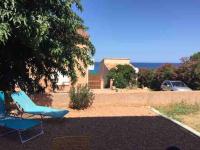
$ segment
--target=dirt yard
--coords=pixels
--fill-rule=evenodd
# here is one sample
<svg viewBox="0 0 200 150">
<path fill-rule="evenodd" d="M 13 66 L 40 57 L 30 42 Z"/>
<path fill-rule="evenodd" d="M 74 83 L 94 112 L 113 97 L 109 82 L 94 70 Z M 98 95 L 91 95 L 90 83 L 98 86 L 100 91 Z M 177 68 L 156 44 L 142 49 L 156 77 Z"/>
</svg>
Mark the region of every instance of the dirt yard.
<svg viewBox="0 0 200 150">
<path fill-rule="evenodd" d="M 121 93 L 117 94 L 113 93 L 109 93 L 105 94 L 97 93 L 96 98 L 92 107 L 86 110 L 76 111 L 68 108 L 69 98 L 67 93 L 59 93 L 45 96 L 45 98 L 41 102 L 41 97 L 35 97 L 38 104 L 59 108 L 69 109 L 70 113 L 62 120 L 46 119 L 44 121 L 44 126 L 45 134 L 33 140 L 22 145 L 19 141 L 17 134 L 13 134 L 0 138 L 0 149 L 5 150 L 14 150 L 12 149 L 20 150 L 24 149 L 29 150 L 42 150 L 51 149 L 53 140 L 55 137 L 70 136 L 89 136 L 90 140 L 89 142 L 91 150 L 165 150 L 168 146 L 175 145 L 181 148 L 181 150 L 199 150 L 200 144 L 200 139 L 191 134 L 187 131 L 173 123 L 157 115 L 150 110 L 144 99 L 141 103 L 142 97 L 148 96 L 148 94 L 144 95 L 141 93 Z"/>
</svg>

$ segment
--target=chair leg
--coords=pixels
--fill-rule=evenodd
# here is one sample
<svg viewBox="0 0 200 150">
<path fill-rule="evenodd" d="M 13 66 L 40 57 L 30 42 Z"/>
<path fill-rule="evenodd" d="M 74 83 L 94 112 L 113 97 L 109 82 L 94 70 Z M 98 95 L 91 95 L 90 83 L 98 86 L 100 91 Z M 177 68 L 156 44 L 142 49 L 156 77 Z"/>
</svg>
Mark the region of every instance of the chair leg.
<svg viewBox="0 0 200 150">
<path fill-rule="evenodd" d="M 44 116 L 42 115 L 40 115 L 42 121 L 44 118 Z"/>
<path fill-rule="evenodd" d="M 40 129 L 39 133 L 29 138 L 23 139 L 22 132 L 25 132 L 27 130 L 24 131 L 20 131 L 19 129 L 18 133 L 20 138 L 20 140 L 22 144 L 31 140 L 43 134 L 44 134 L 42 123 L 42 121 L 40 125 Z"/>
</svg>

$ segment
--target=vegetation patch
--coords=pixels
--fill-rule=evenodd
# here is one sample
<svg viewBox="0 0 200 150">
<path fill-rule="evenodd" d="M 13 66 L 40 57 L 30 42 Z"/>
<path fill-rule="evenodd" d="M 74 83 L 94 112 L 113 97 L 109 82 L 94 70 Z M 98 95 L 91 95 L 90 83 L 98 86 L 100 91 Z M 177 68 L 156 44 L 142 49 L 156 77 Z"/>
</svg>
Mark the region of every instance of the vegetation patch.
<svg viewBox="0 0 200 150">
<path fill-rule="evenodd" d="M 158 68 L 154 69 L 140 69 L 138 76 L 138 86 L 141 87 L 147 87 L 152 89 L 153 90 L 160 90 L 161 83 L 165 80 L 180 80 L 187 84 L 191 89 L 196 90 L 200 90 L 200 52 L 196 52 L 198 53 L 194 53 L 192 56 L 185 58 L 183 58 L 182 57 L 180 66 L 178 66 L 176 67 L 170 64 L 165 64 L 162 66 Z"/>
<path fill-rule="evenodd" d="M 91 106 L 93 102 L 94 98 L 94 94 L 87 85 L 78 85 L 77 87 L 73 87 L 71 88 L 69 93 L 70 95 L 70 102 L 69 107 L 73 109 L 79 109 L 77 110 L 85 109 Z"/>
<path fill-rule="evenodd" d="M 74 84 L 78 78 L 78 70 L 82 75 L 86 75 L 85 68 L 93 63 L 92 58 L 95 52 L 95 48 L 86 32 L 87 28 L 84 24 L 83 19 L 79 16 L 78 12 L 84 11 L 80 0 L 40 0 L 42 1 L 34 0 L 1 0 L 0 3 L 0 74 L 0 89 L 4 91 L 11 90 L 14 84 L 20 82 L 20 87 L 25 91 L 32 93 L 44 91 L 50 84 L 53 89 L 57 88 L 57 83 L 60 73 L 64 76 L 68 76 Z"/>
<path fill-rule="evenodd" d="M 159 106 L 155 108 L 160 111 L 162 113 L 174 119 L 184 123 L 199 131 L 200 131 L 200 120 L 196 117 L 199 116 L 200 112 L 200 104 L 198 103 L 193 104 L 189 104 L 185 102 L 179 102 L 181 103 L 176 103 L 165 106 Z"/>
<path fill-rule="evenodd" d="M 113 85 L 117 88 L 123 88 L 132 87 L 136 86 L 136 81 L 137 75 L 133 67 L 129 65 L 118 65 L 114 68 L 110 69 L 107 75 L 107 84 L 106 88 L 107 87 L 111 86 L 109 85 L 111 78 L 113 81 Z"/>
</svg>

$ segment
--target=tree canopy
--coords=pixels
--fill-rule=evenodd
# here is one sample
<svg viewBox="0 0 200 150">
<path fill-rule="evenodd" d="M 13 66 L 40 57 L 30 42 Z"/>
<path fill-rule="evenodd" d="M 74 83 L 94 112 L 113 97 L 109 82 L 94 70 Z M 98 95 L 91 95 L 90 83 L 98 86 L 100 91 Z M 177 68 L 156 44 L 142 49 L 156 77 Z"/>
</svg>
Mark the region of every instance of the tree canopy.
<svg viewBox="0 0 200 150">
<path fill-rule="evenodd" d="M 81 29 L 85 31 L 87 28 L 84 24 L 84 22 L 77 14 L 74 10 L 74 6 L 79 11 L 83 10 L 80 0 L 5 0 L 0 2 L 0 89 L 4 90 L 8 90 L 15 81 L 22 81 L 24 88 L 29 89 L 37 89 L 41 86 L 38 85 L 39 80 L 43 77 L 47 80 L 52 82 L 55 88 L 58 75 L 59 72 L 70 77 L 72 81 L 76 81 L 77 77 L 76 72 L 77 68 L 84 76 L 84 68 L 92 63 L 91 57 L 95 54 L 95 49 L 88 37 L 77 31 Z"/>
<path fill-rule="evenodd" d="M 160 68 L 152 69 L 141 69 L 138 75 L 138 83 L 140 87 L 146 87 L 150 88 L 154 90 L 160 90 L 161 83 L 165 80 L 176 80 L 177 78 L 177 74 L 176 69 L 177 71 L 177 68 L 170 64 L 166 64 L 159 67 Z"/>
<path fill-rule="evenodd" d="M 136 81 L 137 75 L 133 67 L 127 64 L 123 65 L 118 65 L 114 68 L 110 69 L 106 77 L 107 77 L 107 86 L 109 86 L 109 83 L 112 78 L 113 80 L 113 85 L 117 87 L 118 88 L 125 88 L 131 86 L 129 87 L 136 85 Z"/>
<path fill-rule="evenodd" d="M 182 60 L 182 64 L 178 69 L 177 71 L 179 75 L 180 80 L 184 81 L 187 85 L 193 89 L 195 89 L 200 90 L 200 52 L 196 52 L 198 53 L 195 53 L 191 56 Z"/>
<path fill-rule="evenodd" d="M 195 53 L 191 56 L 190 56 L 189 60 L 192 61 L 200 61 L 200 52 L 196 52 L 198 53 Z"/>
<path fill-rule="evenodd" d="M 141 69 L 138 76 L 138 82 L 140 87 L 148 87 L 154 90 L 160 90 L 161 83 L 165 80 L 180 80 L 184 82 L 191 88 L 195 90 L 200 90 L 200 52 L 196 52 L 198 53 L 194 53 L 192 56 L 180 59 L 182 60 L 182 61 L 180 65 L 176 67 L 172 65 L 168 64 L 166 64 L 156 69 L 151 70 L 147 69 Z"/>
</svg>

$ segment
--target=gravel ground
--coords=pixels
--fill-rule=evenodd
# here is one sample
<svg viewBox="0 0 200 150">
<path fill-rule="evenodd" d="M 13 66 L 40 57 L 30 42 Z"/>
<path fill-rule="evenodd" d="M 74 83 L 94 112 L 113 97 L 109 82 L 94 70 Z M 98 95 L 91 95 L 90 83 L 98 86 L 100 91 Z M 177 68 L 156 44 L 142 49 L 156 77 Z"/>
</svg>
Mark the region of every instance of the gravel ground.
<svg viewBox="0 0 200 150">
<path fill-rule="evenodd" d="M 17 134 L 12 134 L 5 137 L 1 137 L 0 140 L 1 140 L 0 149 L 5 150 L 14 150 L 12 149 L 20 150 L 42 150 L 51 149 L 52 142 L 53 138 L 57 137 L 66 136 L 90 136 L 90 146 L 91 150 L 164 150 L 171 145 L 175 145 L 181 148 L 181 150 L 199 150 L 200 144 L 200 139 L 192 135 L 187 131 L 173 123 L 161 117 L 146 114 L 150 116 L 139 116 L 137 113 L 137 116 L 121 116 L 95 117 L 65 118 L 62 120 L 44 119 L 44 126 L 45 134 L 37 138 L 22 145 L 19 141 Z"/>
<path fill-rule="evenodd" d="M 69 109 L 66 101 L 65 100 L 66 95 L 61 94 L 52 102 L 51 96 L 46 103 L 46 105 L 59 108 L 66 108 L 70 110 L 70 114 L 61 120 L 47 119 L 44 120 L 44 128 L 45 134 L 24 144 L 21 144 L 17 134 L 12 134 L 0 138 L 0 150 L 51 150 L 52 142 L 55 137 L 70 136 L 90 136 L 90 146 L 91 150 L 165 150 L 168 146 L 175 145 L 181 148 L 181 150 L 200 150 L 200 139 L 196 137 L 177 125 L 151 112 L 148 106 L 142 106 L 124 97 L 124 95 L 117 95 L 118 99 L 113 99 L 114 97 L 107 95 L 99 97 L 99 100 L 96 100 L 91 108 L 83 111 L 77 111 Z"/>
</svg>

